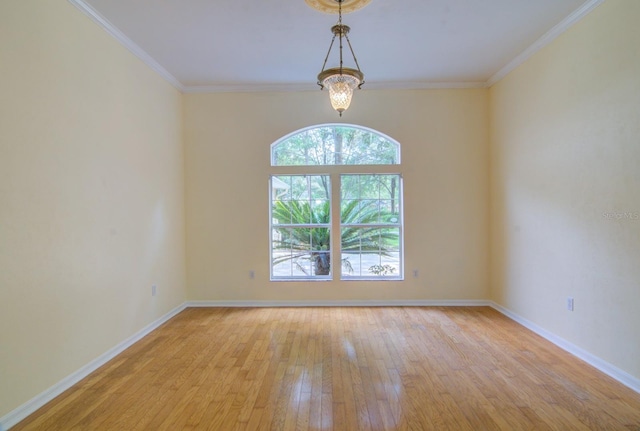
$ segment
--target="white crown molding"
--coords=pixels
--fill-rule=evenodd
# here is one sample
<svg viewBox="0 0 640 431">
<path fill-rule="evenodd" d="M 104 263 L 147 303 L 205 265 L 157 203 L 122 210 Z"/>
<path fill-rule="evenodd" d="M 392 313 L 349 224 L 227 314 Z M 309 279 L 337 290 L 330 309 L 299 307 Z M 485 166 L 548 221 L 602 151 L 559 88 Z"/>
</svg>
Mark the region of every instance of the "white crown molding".
<svg viewBox="0 0 640 431">
<path fill-rule="evenodd" d="M 462 81 L 440 82 L 416 81 L 406 81 L 404 82 L 374 82 L 365 84 L 367 89 L 378 90 L 405 90 L 428 89 L 458 89 L 481 88 L 486 88 L 486 82 L 472 81 Z"/>
<path fill-rule="evenodd" d="M 194 86 L 184 86 L 183 92 L 191 94 L 214 93 L 230 93 L 234 92 L 241 93 L 248 92 L 252 93 L 263 92 L 287 92 L 316 91 L 320 88 L 314 83 L 300 83 L 298 84 L 229 84 Z M 380 82 L 368 83 L 362 88 L 369 90 L 386 90 L 395 89 L 402 90 L 431 89 L 456 89 L 479 88 L 486 88 L 486 82 L 430 82 L 408 81 L 406 82 Z"/>
<path fill-rule="evenodd" d="M 11 428 L 62 393 L 115 357 L 153 331 L 186 308 L 186 304 L 184 303 L 156 320 L 117 345 L 46 390 L 17 408 L 0 418 L 0 431 Z"/>
<path fill-rule="evenodd" d="M 588 0 L 580 7 L 546 33 L 492 76 L 486 83 L 486 87 L 490 87 L 498 82 L 508 74 L 526 61 L 537 52 L 550 43 L 587 15 L 594 9 L 606 0 Z"/>
<path fill-rule="evenodd" d="M 640 379 L 633 376 L 609 363 L 598 357 L 579 347 L 548 331 L 534 323 L 522 317 L 508 309 L 494 302 L 490 302 L 490 306 L 499 312 L 549 341 L 564 350 L 582 360 L 640 394 Z"/>
<path fill-rule="evenodd" d="M 209 85 L 184 85 L 141 48 L 110 22 L 82 0 L 67 0 L 89 17 L 136 56 L 182 93 L 190 93 L 195 94 L 204 93 L 263 92 L 286 92 L 309 91 L 319 88 L 313 83 L 283 84 L 231 84 Z M 396 82 L 375 82 L 366 84 L 366 89 L 377 90 L 454 89 L 487 88 L 495 84 L 541 49 L 563 33 L 606 0 L 588 0 L 583 5 L 546 33 L 491 77 L 485 82 L 468 81 L 450 82 L 432 82 L 418 81 Z"/>
<path fill-rule="evenodd" d="M 319 87 L 313 82 L 308 83 L 288 84 L 244 84 L 240 83 L 236 84 L 222 84 L 210 85 L 192 86 L 188 85 L 184 86 L 183 92 L 191 94 L 220 93 L 247 93 L 270 92 L 289 92 L 310 91 L 319 90 Z"/>
<path fill-rule="evenodd" d="M 184 92 L 184 85 L 180 82 L 145 51 L 136 44 L 120 30 L 101 15 L 94 9 L 82 0 L 67 0 L 73 5 L 90 18 L 132 53 L 179 91 Z"/>
<path fill-rule="evenodd" d="M 184 85 L 163 67 L 151 56 L 102 15 L 82 0 L 67 0 L 113 37 L 132 53 L 177 89 L 183 93 L 199 94 L 204 93 L 237 93 L 274 92 L 288 92 L 311 91 L 319 88 L 314 82 L 291 84 L 249 84 L 245 83 L 233 84 L 193 85 Z M 385 89 L 449 89 L 482 88 L 486 87 L 486 82 L 434 82 L 408 81 L 406 82 L 378 82 L 366 84 L 366 88 L 374 90 Z"/>
</svg>

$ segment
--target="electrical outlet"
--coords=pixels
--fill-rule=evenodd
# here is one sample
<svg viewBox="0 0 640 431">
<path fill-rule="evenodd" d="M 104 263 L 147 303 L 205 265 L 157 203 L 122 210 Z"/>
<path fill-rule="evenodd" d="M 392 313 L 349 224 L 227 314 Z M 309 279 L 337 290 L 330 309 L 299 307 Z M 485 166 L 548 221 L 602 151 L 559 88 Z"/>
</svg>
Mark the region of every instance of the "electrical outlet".
<svg viewBox="0 0 640 431">
<path fill-rule="evenodd" d="M 574 311 L 574 298 L 572 297 L 568 297 L 567 300 L 567 310 L 572 311 Z"/>
<path fill-rule="evenodd" d="M 156 296 L 157 294 L 157 287 L 156 285 L 152 285 L 151 288 L 151 292 L 152 296 Z"/>
<path fill-rule="evenodd" d="M 250 270 L 249 273 L 249 278 L 251 279 L 255 279 L 255 272 L 254 270 Z"/>
<path fill-rule="evenodd" d="M 419 276 L 419 270 L 415 269 L 413 271 L 413 276 L 414 278 L 418 278 Z"/>
</svg>

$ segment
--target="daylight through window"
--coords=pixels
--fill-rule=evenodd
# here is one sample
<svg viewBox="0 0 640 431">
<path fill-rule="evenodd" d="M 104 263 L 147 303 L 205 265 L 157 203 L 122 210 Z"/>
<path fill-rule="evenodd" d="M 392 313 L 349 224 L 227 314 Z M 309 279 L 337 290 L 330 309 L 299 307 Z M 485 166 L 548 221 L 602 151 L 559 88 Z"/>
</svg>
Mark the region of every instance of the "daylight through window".
<svg viewBox="0 0 640 431">
<path fill-rule="evenodd" d="M 272 145 L 272 174 L 270 178 L 270 251 L 272 280 L 331 280 L 338 277 L 344 280 L 403 279 L 403 264 L 402 177 L 393 166 L 400 163 L 400 145 L 386 136 L 366 128 L 344 125 L 323 125 L 302 130 L 285 137 Z M 358 168 L 358 173 L 349 172 L 352 165 L 367 165 Z M 318 172 L 318 166 L 326 166 L 326 172 Z M 314 167 L 312 172 L 306 172 L 305 166 Z"/>
</svg>

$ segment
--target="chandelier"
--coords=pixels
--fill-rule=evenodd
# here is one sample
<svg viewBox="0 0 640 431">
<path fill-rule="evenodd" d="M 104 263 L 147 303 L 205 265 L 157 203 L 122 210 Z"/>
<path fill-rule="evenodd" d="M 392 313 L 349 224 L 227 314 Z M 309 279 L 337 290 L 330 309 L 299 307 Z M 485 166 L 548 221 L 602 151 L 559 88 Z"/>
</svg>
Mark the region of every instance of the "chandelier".
<svg viewBox="0 0 640 431">
<path fill-rule="evenodd" d="M 338 12 L 339 16 L 337 24 L 331 27 L 333 37 L 323 64 L 321 72 L 317 75 L 317 83 L 321 89 L 328 88 L 331 105 L 341 115 L 349 107 L 355 88 L 360 89 L 364 83 L 364 75 L 361 71 L 356 58 L 348 36 L 350 27 L 342 23 L 342 4 L 345 0 L 334 0 L 338 5 Z M 339 67 L 325 69 L 330 54 L 337 36 L 339 40 Z M 357 69 L 349 68 L 343 66 L 343 38 L 345 39 L 350 51 Z"/>
</svg>

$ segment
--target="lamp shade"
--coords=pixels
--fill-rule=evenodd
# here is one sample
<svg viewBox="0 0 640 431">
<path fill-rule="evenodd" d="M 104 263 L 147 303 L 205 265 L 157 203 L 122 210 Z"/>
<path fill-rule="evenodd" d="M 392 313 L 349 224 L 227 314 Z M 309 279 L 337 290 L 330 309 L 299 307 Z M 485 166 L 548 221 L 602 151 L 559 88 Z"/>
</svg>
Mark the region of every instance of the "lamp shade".
<svg viewBox="0 0 640 431">
<path fill-rule="evenodd" d="M 340 68 L 334 68 L 325 71 L 319 75 L 319 82 L 324 87 L 329 88 L 329 95 L 331 104 L 334 110 L 338 111 L 341 115 L 349 106 L 351 102 L 353 91 L 360 86 L 364 79 L 362 73 L 356 70 L 348 68 L 338 69 Z"/>
<path fill-rule="evenodd" d="M 325 79 L 324 84 L 329 90 L 330 101 L 333 109 L 341 113 L 347 109 L 351 102 L 353 91 L 360 83 L 358 79 L 352 76 L 346 75 L 341 75 L 333 75 Z"/>
</svg>

